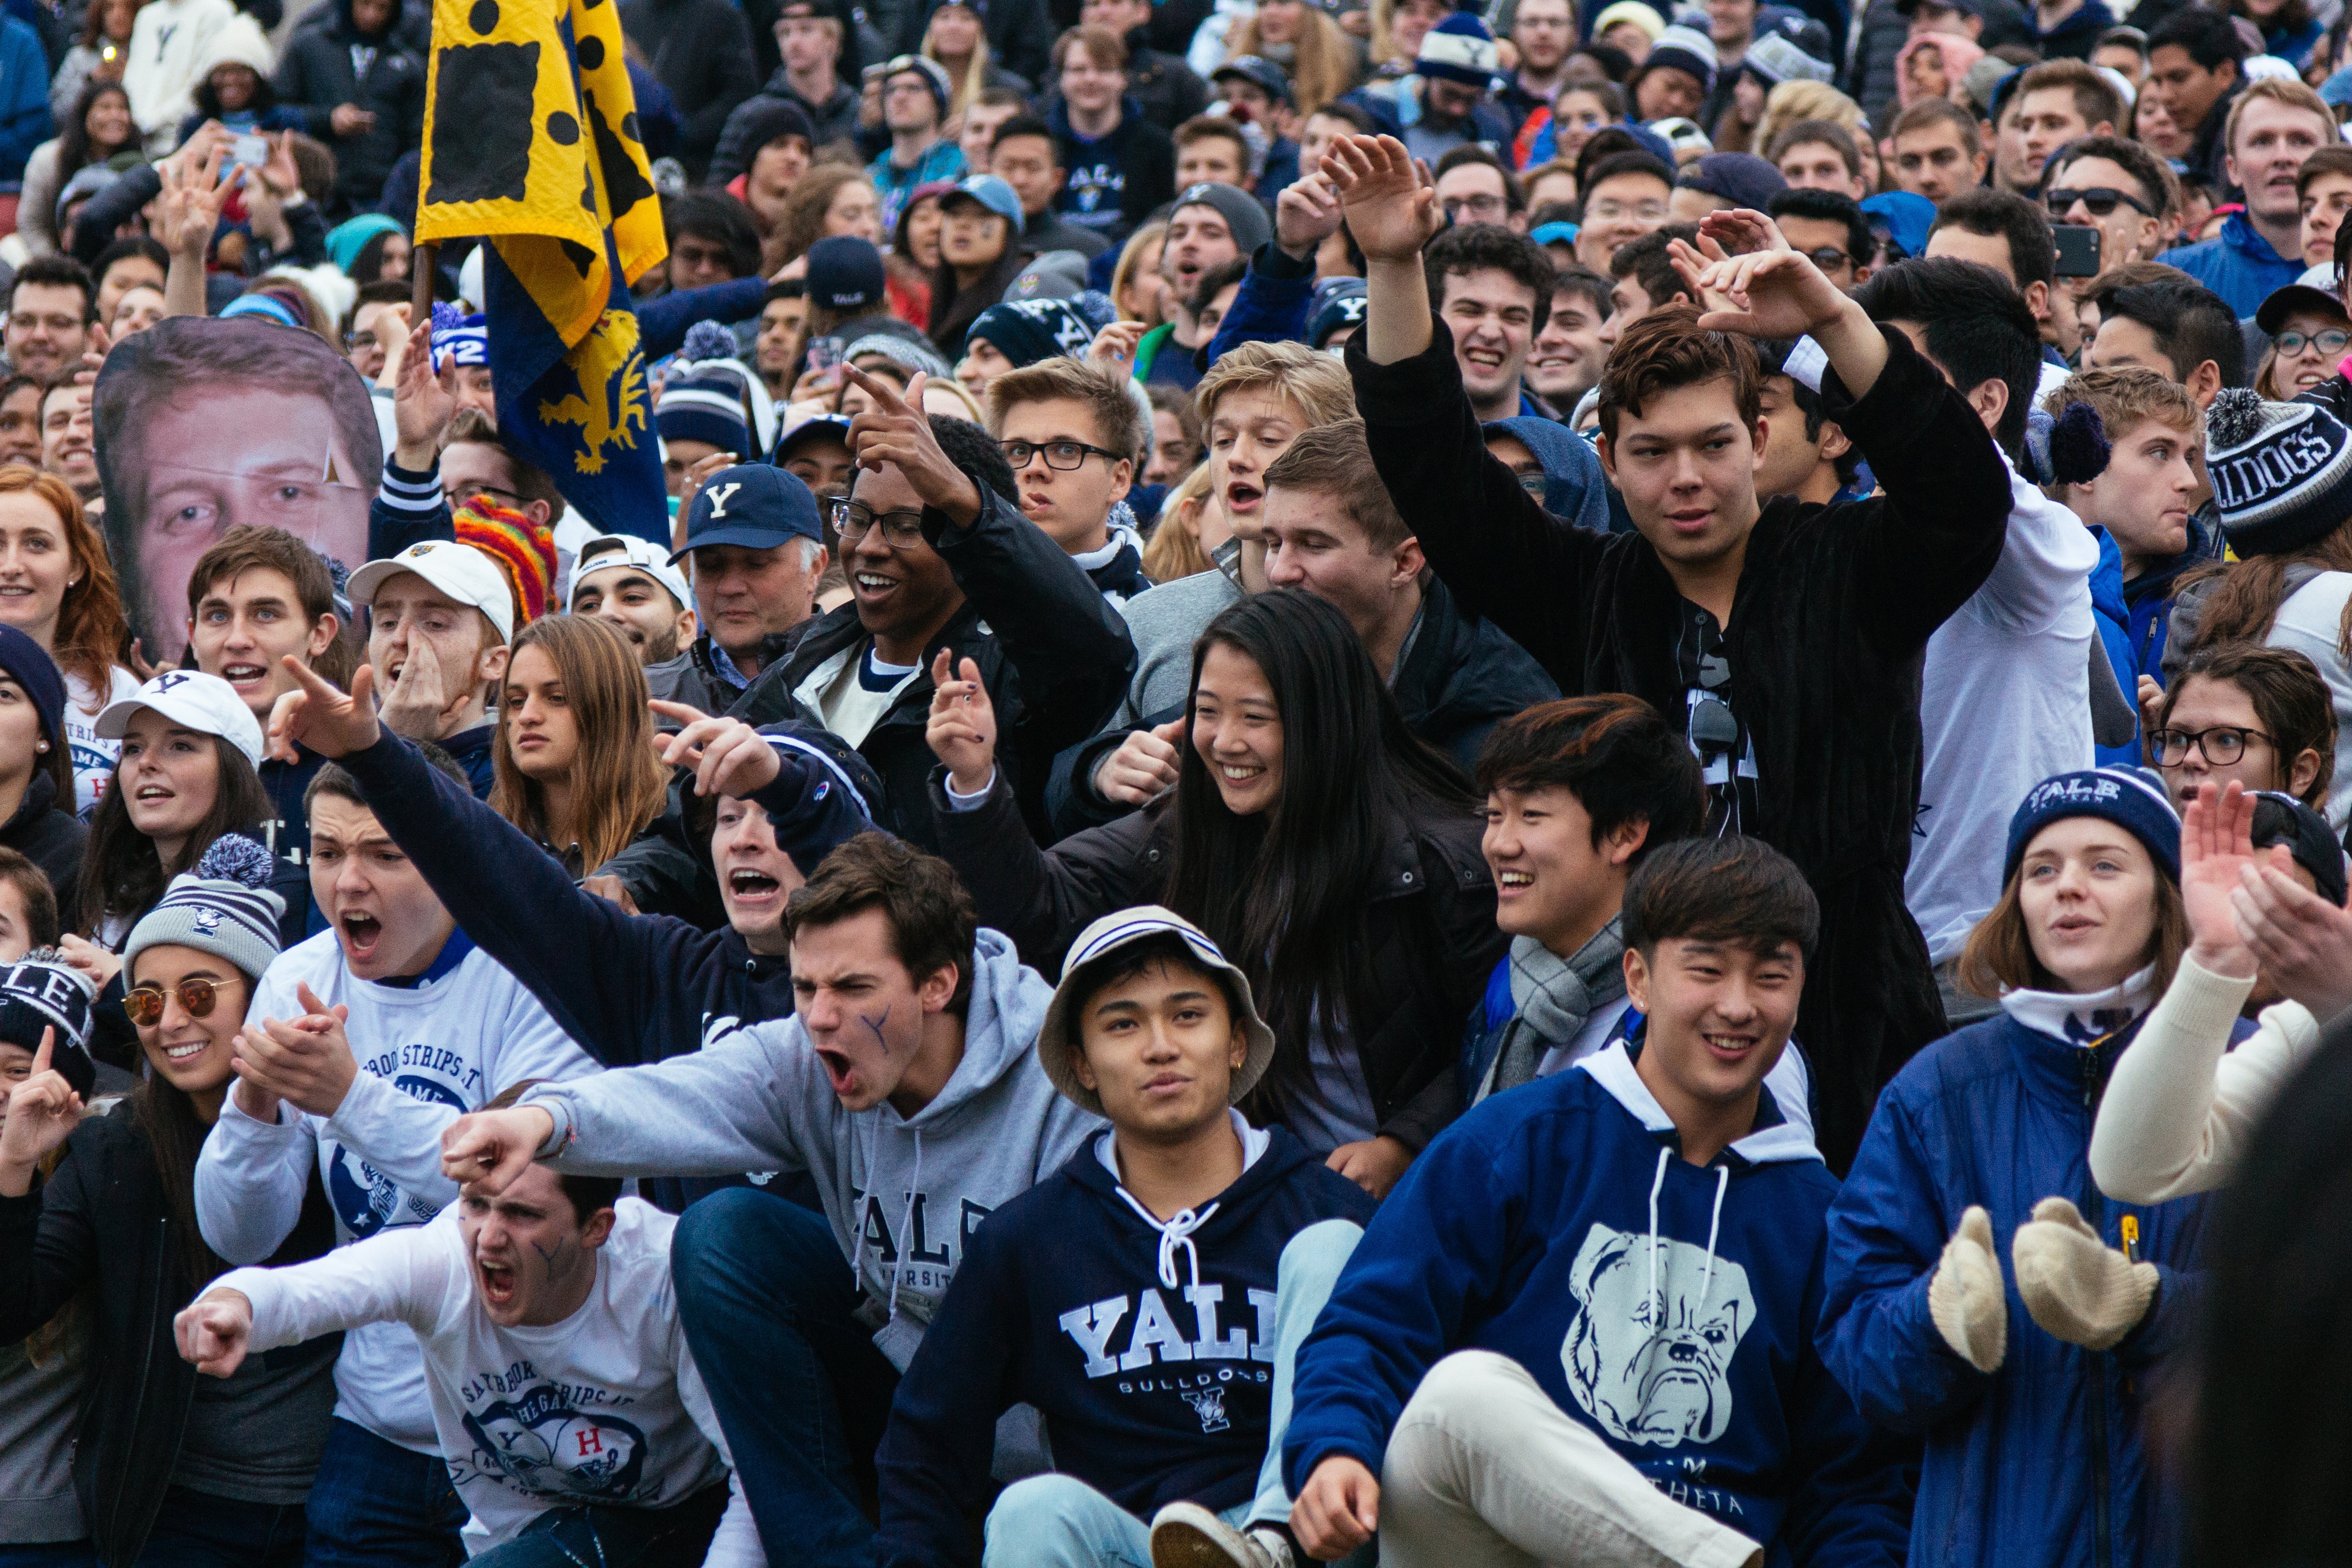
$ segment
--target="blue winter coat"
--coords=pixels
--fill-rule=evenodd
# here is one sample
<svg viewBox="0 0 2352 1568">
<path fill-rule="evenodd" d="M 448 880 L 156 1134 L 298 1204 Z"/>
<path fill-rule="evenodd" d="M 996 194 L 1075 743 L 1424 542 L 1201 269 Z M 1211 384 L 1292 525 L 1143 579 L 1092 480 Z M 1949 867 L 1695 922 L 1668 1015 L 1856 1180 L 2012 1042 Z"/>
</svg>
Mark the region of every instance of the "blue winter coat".
<svg viewBox="0 0 2352 1568">
<path fill-rule="evenodd" d="M 2156 259 L 2186 271 L 2221 296 L 2240 318 L 2252 317 L 2271 292 L 2295 280 L 2305 269 L 2300 261 L 2282 258 L 2242 214 L 2234 214 L 2227 218 L 2218 237 L 2165 252 Z"/>
<path fill-rule="evenodd" d="M 2139 673 L 2153 677 L 2161 687 L 2166 681 L 2162 663 L 2167 647 L 2170 616 L 2180 581 L 2191 569 L 2223 559 L 2223 541 L 2213 503 L 2210 500 L 2190 516 L 2189 545 L 2179 554 L 2126 584 L 2126 630 L 2135 681 L 2125 689 L 2130 696 Z"/>
<path fill-rule="evenodd" d="M 2105 529 L 2091 530 L 2099 542 L 2100 557 L 2089 579 L 2095 624 L 2117 683 L 2135 713 L 2134 733 L 2126 745 L 2095 747 L 2098 765 L 2137 765 L 2141 760 L 2140 732 L 2137 720 L 2137 672 L 2132 660 L 2119 547 Z"/>
<path fill-rule="evenodd" d="M 2179 1561 L 2177 1517 L 2148 1477 L 2139 1431 L 2153 1385 L 2194 1323 L 2195 1275 L 2205 1200 L 2192 1197 L 2150 1207 L 2114 1203 L 2096 1190 L 2086 1161 L 2098 1096 L 2138 1022 L 2095 1045 L 2079 1045 L 2032 1030 L 2003 1013 L 1923 1048 L 1881 1094 L 1853 1168 L 1829 1211 L 1826 1294 L 1817 1342 L 1826 1365 L 1874 1424 L 1926 1436 L 1908 1563 L 1922 1568 L 2160 1568 Z M 2068 1197 L 2112 1247 L 2121 1247 L 2126 1222 L 2137 1227 L 2137 1258 L 2156 1263 L 2160 1283 L 2147 1318 L 2109 1352 L 2092 1352 L 2053 1338 L 2032 1321 L 2016 1290 L 2011 1240 L 2035 1204 L 2048 1196 Z M 1927 1291 L 1946 1244 L 1971 1204 L 1988 1209 L 2008 1294 L 2007 1352 L 1995 1373 L 1980 1373 L 1948 1349 L 1928 1316 Z"/>
<path fill-rule="evenodd" d="M 26 163 L 32 151 L 53 135 L 54 124 L 47 99 L 48 64 L 37 33 L 26 23 L 12 16 L 0 18 L 0 182 L 12 184 L 22 181 Z"/>
</svg>

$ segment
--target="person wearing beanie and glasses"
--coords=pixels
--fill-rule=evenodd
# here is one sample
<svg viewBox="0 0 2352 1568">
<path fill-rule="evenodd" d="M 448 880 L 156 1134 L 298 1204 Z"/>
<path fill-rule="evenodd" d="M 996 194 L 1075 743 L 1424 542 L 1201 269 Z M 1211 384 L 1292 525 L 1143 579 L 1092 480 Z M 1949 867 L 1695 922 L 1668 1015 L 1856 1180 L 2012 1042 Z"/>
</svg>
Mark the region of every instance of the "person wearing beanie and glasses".
<svg viewBox="0 0 2352 1568">
<path fill-rule="evenodd" d="M 2033 785 L 2011 818 L 2000 900 L 1971 935 L 1960 963 L 1963 984 L 2000 1002 L 2001 1012 L 1922 1048 L 1881 1094 L 1853 1168 L 1830 1210 L 1826 1293 L 1818 1343 L 1830 1371 L 1874 1424 L 1925 1436 L 1912 1540 L 1935 1543 L 1938 1561 L 1979 1568 L 2082 1560 L 2084 1531 L 2096 1528 L 2117 1563 L 2169 1562 L 2177 1502 L 2142 1444 L 2147 1411 L 2197 1311 L 2186 1277 L 2198 1267 L 2202 1199 L 2144 1205 L 2110 1202 L 2094 1185 L 2089 1152 L 2101 1091 L 2183 966 L 2194 937 L 2186 900 L 2228 900 L 2235 869 L 2212 855 L 2211 826 L 2200 816 L 2196 881 L 2185 885 L 2181 825 L 2159 778 L 2139 768 L 2107 767 L 2058 774 Z M 2252 1032 L 2232 1005 L 2205 1023 L 2233 1039 Z M 2210 910 L 2200 965 L 2233 973 L 2237 960 L 2212 951 Z"/>
<path fill-rule="evenodd" d="M 2255 641 L 2305 654 L 2326 680 L 2337 721 L 2336 778 L 2352 781 L 2352 664 L 2342 649 L 2343 628 L 2352 622 L 2352 429 L 2315 403 L 2267 403 L 2251 390 L 2229 387 L 2215 396 L 2206 416 L 2206 468 L 2231 560 L 2185 582 L 2172 610 L 2164 663 L 2169 672 L 2200 649 L 2231 641 Z M 2331 797 L 2326 815 L 2340 832 L 2352 816 L 2352 788 Z"/>
<path fill-rule="evenodd" d="M 441 1129 L 509 1083 L 590 1073 L 594 1066 L 517 980 L 467 938 L 374 816 L 350 773 L 330 764 L 309 785 L 309 891 L 327 928 L 285 950 L 253 984 L 247 1026 L 234 1043 L 236 1082 L 196 1163 L 193 1206 L 205 1245 L 227 1264 L 258 1264 L 279 1254 L 313 1202 L 304 1196 L 323 1183 L 338 1242 L 427 1223 L 457 1195 L 436 1159 Z M 335 1365 L 334 1420 L 307 1512 L 315 1550 L 335 1561 L 450 1562 L 467 1510 L 454 1495 L 426 1396 L 420 1349 L 400 1326 L 374 1324 L 347 1332 Z M 353 688 L 368 692 L 373 671 L 363 668 Z M 443 758 L 453 785 L 463 777 Z"/>
<path fill-rule="evenodd" d="M 944 68 L 922 55 L 901 54 L 873 70 L 881 77 L 882 120 L 890 135 L 890 146 L 867 165 L 866 173 L 880 199 L 880 224 L 885 234 L 895 231 L 902 207 L 916 188 L 930 183 L 961 180 L 968 171 L 961 145 L 940 134 L 954 90 Z"/>
<path fill-rule="evenodd" d="M 306 1553 L 305 1494 L 327 1483 L 319 1468 L 334 1402 L 335 1340 L 324 1338 L 257 1362 L 234 1379 L 204 1386 L 174 1352 L 169 1313 L 226 1268 L 197 1232 L 191 1188 L 201 1149 L 212 1142 L 257 979 L 277 956 L 280 905 L 274 893 L 228 871 L 225 855 L 180 878 L 128 936 L 125 1006 L 136 1026 L 146 1075 L 125 1105 L 110 1114 L 82 1116 L 96 1071 L 87 1050 L 93 999 L 79 974 L 38 954 L 0 972 L 0 1039 L 35 1050 L 31 1074 L 13 1088 L 0 1131 L 0 1344 L 14 1346 L 31 1334 L 49 1356 L 72 1337 L 58 1323 L 70 1306 L 79 1336 L 80 1421 L 71 1428 L 74 1491 L 88 1501 L 89 1552 L 103 1563 L 235 1561 L 258 1568 L 299 1568 Z M 296 1194 L 276 1263 L 317 1258 L 333 1245 L 332 1213 L 315 1173 Z M 0 1540 L 37 1520 L 68 1521 L 72 1495 L 19 1511 L 16 1496 L 0 1511 Z M 0 1434 L 21 1414 L 12 1397 L 0 1402 Z M 17 1463 L 23 1447 L 9 1440 L 0 1470 Z"/>
<path fill-rule="evenodd" d="M 877 1462 L 881 1509 L 877 1563 L 969 1563 L 967 1519 L 987 1500 L 995 1424 L 1015 1404 L 1040 1409 L 1054 1437 L 1057 1471 L 1014 1482 L 988 1507 L 982 1563 L 1048 1568 L 1121 1568 L 1140 1561 L 1236 1568 L 1304 1568 L 1285 1532 L 1291 1505 L 1278 1463 L 1294 1356 L 1373 1210 L 1369 1194 L 1326 1167 L 1282 1127 L 1254 1128 L 1235 1108 L 1272 1063 L 1275 1037 L 1255 1009 L 1247 979 L 1197 927 L 1165 909 L 1140 905 L 1097 920 L 1073 942 L 1038 1036 L 1037 1060 L 1062 1097 L 1108 1123 L 1053 1174 L 1002 1207 L 973 1233 L 963 1261 L 897 1393 Z"/>
<path fill-rule="evenodd" d="M 64 730 L 66 689 L 63 675 L 40 645 L 13 626 L 0 626 L 0 846 L 25 855 L 47 876 L 58 900 L 60 919 L 67 929 L 77 928 L 81 869 L 89 829 L 74 814 L 74 784 L 70 750 Z"/>
</svg>

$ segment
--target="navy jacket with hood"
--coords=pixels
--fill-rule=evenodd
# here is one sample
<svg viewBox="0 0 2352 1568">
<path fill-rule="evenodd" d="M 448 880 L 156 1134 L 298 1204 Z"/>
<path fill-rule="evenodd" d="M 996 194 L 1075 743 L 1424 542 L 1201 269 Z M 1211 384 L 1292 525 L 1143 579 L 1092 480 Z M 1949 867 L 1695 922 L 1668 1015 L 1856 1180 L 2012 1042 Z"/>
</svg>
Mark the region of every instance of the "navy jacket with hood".
<svg viewBox="0 0 2352 1568">
<path fill-rule="evenodd" d="M 2213 505 L 2210 500 L 2190 516 L 2189 545 L 2180 553 L 2123 584 L 2126 644 L 2134 678 L 2126 691 L 2135 690 L 2137 674 L 2150 675 L 2161 685 L 2167 681 L 2163 668 L 2171 613 L 2181 579 L 2194 568 L 2220 561 L 2223 553 L 2222 537 Z"/>
<path fill-rule="evenodd" d="M 2000 1014 L 1923 1048 L 1883 1092 L 1850 1174 L 1829 1213 L 1829 1269 L 1818 1341 L 1825 1363 L 1871 1421 L 1894 1431 L 1925 1434 L 1910 1561 L 1956 1568 L 2115 1568 L 2176 1562 L 2173 1529 L 2148 1479 L 2140 1432 L 2153 1382 L 2196 1317 L 2192 1280 L 2206 1200 L 2191 1197 L 2148 1207 L 2114 1203 L 2096 1190 L 2086 1162 L 2092 1127 L 2108 1073 L 2138 1028 L 2138 1021 L 2094 1045 L 2056 1038 Z M 2092 1352 L 2047 1334 L 2025 1310 L 2010 1261 L 2013 1236 L 2038 1201 L 2067 1197 L 2114 1248 L 2135 1228 L 2137 1258 L 2157 1265 L 2160 1283 L 2147 1318 L 2109 1352 Z M 1981 1373 L 1949 1350 L 1930 1319 L 1927 1295 L 1944 1247 L 1970 1205 L 1988 1209 L 2007 1289 L 2007 1347 L 1997 1372 Z"/>
<path fill-rule="evenodd" d="M 1003 1206 L 972 1233 L 961 1265 L 897 1393 L 877 1461 L 882 1511 L 874 1561 L 885 1566 L 977 1563 L 965 1517 L 987 1502 L 993 1429 L 1002 1412 L 1024 1402 L 1044 1412 L 1058 1468 L 1146 1520 L 1164 1503 L 1186 1500 L 1220 1511 L 1252 1497 L 1267 1445 L 1275 1355 L 1274 1305 L 1281 1250 L 1303 1228 L 1329 1218 L 1365 1224 L 1374 1202 L 1278 1126 L 1248 1136 L 1265 1143 L 1237 1181 L 1201 1209 L 1188 1245 L 1162 1243 L 1162 1229 L 1133 1204 L 1108 1163 L 1111 1133 L 1098 1132 L 1052 1176 Z"/>
<path fill-rule="evenodd" d="M 351 0 L 337 0 L 299 23 L 286 44 L 273 83 L 281 107 L 300 112 L 306 132 L 334 152 L 338 205 L 361 211 L 373 208 L 383 192 L 394 163 L 421 140 L 426 82 L 424 63 L 403 42 L 403 0 L 392 0 L 391 16 L 380 35 L 362 35 L 352 20 Z M 375 114 L 373 127 L 337 137 L 331 124 L 334 108 L 348 103 Z M 355 68 L 354 49 L 374 49 L 363 72 Z M 405 223 L 413 224 L 412 215 L 394 213 Z"/>
<path fill-rule="evenodd" d="M 1099 233 L 1116 248 L 1157 209 L 1176 197 L 1174 145 L 1170 133 L 1144 118 L 1140 105 L 1130 98 L 1123 100 L 1120 122 L 1103 137 L 1088 139 L 1071 126 L 1066 104 L 1055 103 L 1047 115 L 1066 177 L 1053 208 L 1062 219 Z"/>
<path fill-rule="evenodd" d="M 1516 1360 L 1570 1418 L 1582 1421 L 1667 1494 L 1764 1544 L 1769 1565 L 1890 1568 L 1904 1557 L 1909 1500 L 1901 1447 L 1869 1426 L 1812 1348 L 1823 1289 L 1825 1215 L 1837 1187 L 1808 1135 L 1766 1092 L 1754 1130 L 1703 1167 L 1680 1158 L 1675 1130 L 1620 1043 L 1562 1072 L 1488 1098 L 1433 1141 L 1381 1207 L 1299 1354 L 1282 1463 L 1294 1496 L 1325 1458 L 1347 1455 L 1379 1474 L 1389 1436 L 1423 1375 L 1447 1353 L 1476 1348 Z"/>
</svg>

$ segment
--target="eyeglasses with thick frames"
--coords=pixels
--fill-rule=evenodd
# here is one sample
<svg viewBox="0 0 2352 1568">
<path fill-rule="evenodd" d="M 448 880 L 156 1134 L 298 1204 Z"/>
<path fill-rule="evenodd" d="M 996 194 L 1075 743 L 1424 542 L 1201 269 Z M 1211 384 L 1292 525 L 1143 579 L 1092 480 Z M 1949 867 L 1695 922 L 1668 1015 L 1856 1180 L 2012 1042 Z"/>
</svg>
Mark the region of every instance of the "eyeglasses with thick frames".
<svg viewBox="0 0 2352 1568">
<path fill-rule="evenodd" d="M 2293 357 L 2299 354 L 2308 346 L 2315 346 L 2324 356 L 2342 356 L 2348 346 L 2352 346 L 2352 332 L 2338 329 L 2326 329 L 2313 334 L 2293 330 L 2279 332 L 2272 341 L 2280 355 Z"/>
<path fill-rule="evenodd" d="M 1042 453 L 1048 468 L 1059 471 L 1073 471 L 1081 468 L 1088 456 L 1099 456 L 1108 465 L 1123 460 L 1121 455 L 1100 447 L 1072 440 L 1054 441 L 1041 444 L 1015 440 L 1000 442 L 1000 446 L 1011 468 L 1017 473 L 1027 467 L 1034 456 Z"/>
<path fill-rule="evenodd" d="M 844 499 L 835 499 L 832 504 L 831 520 L 843 541 L 854 542 L 861 540 L 879 522 L 885 543 L 894 549 L 908 548 L 925 542 L 920 510 L 903 510 L 877 513 L 865 504 Z"/>
<path fill-rule="evenodd" d="M 2157 216 L 2145 202 L 2126 192 L 2106 187 L 2074 189 L 2053 187 L 2045 194 L 2048 211 L 2054 216 L 2063 216 L 2079 202 L 2093 217 L 2105 218 L 2113 215 L 2118 204 L 2127 205 L 2147 217 Z"/>
<path fill-rule="evenodd" d="M 191 1018 L 201 1019 L 210 1016 L 222 991 L 239 981 L 218 982 L 197 977 L 184 979 L 174 989 L 183 1008 Z M 123 995 L 123 1006 L 134 1026 L 152 1026 L 162 1021 L 167 995 L 163 988 L 151 984 L 130 987 Z"/>
<path fill-rule="evenodd" d="M 2225 766 L 2236 763 L 2243 755 L 2249 740 L 2269 743 L 2272 738 L 2258 730 L 2231 726 L 2218 726 L 2197 731 L 2168 729 L 2156 731 L 2151 740 L 2158 765 L 2169 767 L 2183 763 L 2193 745 L 2211 765 Z"/>
</svg>

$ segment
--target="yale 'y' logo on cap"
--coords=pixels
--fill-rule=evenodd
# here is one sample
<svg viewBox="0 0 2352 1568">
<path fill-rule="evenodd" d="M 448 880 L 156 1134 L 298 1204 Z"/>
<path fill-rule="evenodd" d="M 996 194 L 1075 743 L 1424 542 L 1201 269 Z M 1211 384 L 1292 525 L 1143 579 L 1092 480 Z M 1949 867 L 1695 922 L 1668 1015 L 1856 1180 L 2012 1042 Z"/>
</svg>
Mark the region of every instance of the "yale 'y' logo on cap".
<svg viewBox="0 0 2352 1568">
<path fill-rule="evenodd" d="M 710 517 L 715 519 L 726 516 L 726 506 L 731 496 L 743 487 L 740 481 L 711 488 L 708 492 L 711 500 Z"/>
<path fill-rule="evenodd" d="M 222 912 L 217 908 L 201 907 L 196 910 L 193 922 L 194 931 L 198 934 L 210 935 L 217 933 L 223 918 Z"/>
</svg>

